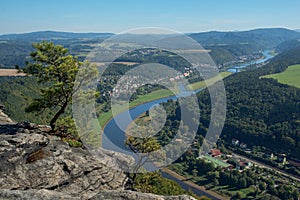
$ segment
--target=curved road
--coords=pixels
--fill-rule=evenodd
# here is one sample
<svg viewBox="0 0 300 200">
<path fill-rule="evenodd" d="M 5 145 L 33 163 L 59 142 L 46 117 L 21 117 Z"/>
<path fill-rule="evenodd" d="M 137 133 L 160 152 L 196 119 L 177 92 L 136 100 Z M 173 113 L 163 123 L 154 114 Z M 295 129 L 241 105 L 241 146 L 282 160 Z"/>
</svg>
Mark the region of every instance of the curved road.
<svg viewBox="0 0 300 200">
<path fill-rule="evenodd" d="M 273 170 L 280 174 L 290 178 L 292 179 L 300 182 L 300 177 L 299 177 L 295 175 L 290 174 L 284 171 L 279 169 L 266 164 L 255 160 L 239 154 L 235 153 L 233 153 L 233 157 L 234 155 L 235 157 L 244 159 L 248 160 L 257 165 L 265 168 L 271 170 Z"/>
</svg>

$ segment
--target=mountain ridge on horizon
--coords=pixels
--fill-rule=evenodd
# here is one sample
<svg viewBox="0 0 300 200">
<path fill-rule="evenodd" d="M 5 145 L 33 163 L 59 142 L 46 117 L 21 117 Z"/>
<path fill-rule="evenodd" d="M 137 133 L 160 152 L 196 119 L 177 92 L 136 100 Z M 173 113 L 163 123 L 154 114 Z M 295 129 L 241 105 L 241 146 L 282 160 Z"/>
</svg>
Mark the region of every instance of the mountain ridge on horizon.
<svg viewBox="0 0 300 200">
<path fill-rule="evenodd" d="M 56 34 L 65 35 L 82 36 L 84 35 L 90 37 L 97 36 L 116 35 L 119 33 L 107 32 L 80 32 L 66 31 L 46 30 L 39 30 L 41 31 L 36 31 L 17 33 L 10 33 L 0 34 L 0 39 L 7 37 L 9 39 L 16 39 L 13 37 L 19 36 L 24 36 L 36 34 Z M 202 34 L 221 33 L 243 33 L 247 32 L 264 31 L 271 31 L 271 30 L 296 32 L 300 32 L 300 29 L 292 29 L 280 27 L 276 27 L 272 28 L 257 28 L 246 30 L 228 30 L 230 31 L 214 30 L 189 32 L 183 33 L 187 35 L 198 34 Z M 147 35 L 152 35 L 150 34 L 144 34 Z M 13 38 L 10 38 L 8 37 L 12 37 Z"/>
<path fill-rule="evenodd" d="M 195 40 L 205 48 L 211 50 L 211 55 L 217 64 L 222 64 L 228 62 L 230 62 L 240 56 L 253 54 L 261 51 L 274 49 L 281 43 L 300 39 L 300 33 L 293 30 L 282 28 L 262 28 L 245 31 L 231 32 L 221 32 L 215 31 L 195 33 L 188 34 L 188 36 Z M 69 49 L 72 54 L 80 56 L 80 59 L 84 60 L 84 56 L 93 49 L 93 45 L 96 43 L 100 43 L 104 40 L 116 34 L 110 33 L 82 33 L 64 32 L 48 31 L 41 31 L 28 33 L 16 34 L 0 35 L 0 56 L 2 60 L 0 64 L 0 68 L 14 68 L 15 65 L 22 67 L 31 51 L 32 51 L 32 43 L 39 42 L 46 40 L 62 45 Z M 164 35 L 150 34 L 139 35 L 139 37 L 134 40 L 141 42 L 150 41 L 161 42 L 165 37 Z M 130 41 L 132 35 L 128 34 L 123 37 L 124 41 Z M 287 43 L 284 48 L 290 48 L 291 44 Z"/>
</svg>

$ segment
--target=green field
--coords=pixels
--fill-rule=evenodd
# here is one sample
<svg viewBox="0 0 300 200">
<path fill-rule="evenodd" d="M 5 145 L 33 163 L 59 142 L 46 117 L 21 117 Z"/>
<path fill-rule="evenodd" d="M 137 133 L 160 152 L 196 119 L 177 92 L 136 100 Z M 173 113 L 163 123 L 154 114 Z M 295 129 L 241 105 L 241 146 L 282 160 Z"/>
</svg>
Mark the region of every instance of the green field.
<svg viewBox="0 0 300 200">
<path fill-rule="evenodd" d="M 203 81 L 197 82 L 187 85 L 186 88 L 188 90 L 195 90 L 206 87 L 213 84 L 220 79 L 219 78 L 218 76 L 211 78 L 206 81 L 207 82 Z M 220 72 L 220 76 L 223 78 L 224 78 L 232 74 L 231 72 Z"/>
<path fill-rule="evenodd" d="M 137 99 L 129 104 L 129 107 L 132 108 L 144 103 L 170 96 L 174 95 L 170 90 L 164 89 L 159 89 L 161 90 L 157 90 L 145 95 L 139 95 Z M 111 109 L 110 111 L 105 113 L 101 113 L 99 117 L 99 123 L 102 128 L 104 128 L 105 124 L 112 118 L 112 114 Z M 115 109 L 116 113 L 121 113 L 121 112 L 126 110 L 127 109 L 125 105 L 123 104 L 121 105 L 115 106 Z"/>
<path fill-rule="evenodd" d="M 210 162 L 214 163 L 215 166 L 225 167 L 225 168 L 230 166 L 230 164 L 229 164 L 217 159 L 210 156 L 204 155 L 206 156 L 199 157 L 202 158 Z"/>
<path fill-rule="evenodd" d="M 292 86 L 296 86 L 294 87 L 300 88 L 300 65 L 293 65 L 291 66 L 290 66 L 283 72 L 275 74 L 268 75 L 266 76 L 261 77 L 264 78 L 271 78 L 276 79 L 279 83 L 286 84 Z"/>
</svg>

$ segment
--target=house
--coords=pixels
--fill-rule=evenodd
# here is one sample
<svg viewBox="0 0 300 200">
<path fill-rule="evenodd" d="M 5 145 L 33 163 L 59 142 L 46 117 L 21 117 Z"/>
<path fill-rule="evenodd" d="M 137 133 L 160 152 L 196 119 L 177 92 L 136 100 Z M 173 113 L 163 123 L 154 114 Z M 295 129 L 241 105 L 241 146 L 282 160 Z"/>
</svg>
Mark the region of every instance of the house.
<svg viewBox="0 0 300 200">
<path fill-rule="evenodd" d="M 243 163 L 246 165 L 246 168 L 249 168 L 253 166 L 253 163 L 251 161 L 247 161 Z"/>
<path fill-rule="evenodd" d="M 265 154 L 264 152 L 263 158 L 272 159 L 270 160 L 275 159 L 275 157 L 273 153 L 271 152 L 266 152 Z"/>
<path fill-rule="evenodd" d="M 185 77 L 189 76 L 189 72 L 186 72 L 183 74 L 184 76 Z"/>
<path fill-rule="evenodd" d="M 247 144 L 246 144 L 242 142 L 241 144 L 240 142 L 240 147 L 244 149 L 248 148 L 247 147 Z"/>
<path fill-rule="evenodd" d="M 177 139 L 179 138 L 175 139 L 175 142 L 182 143 L 184 141 L 181 139 Z"/>
<path fill-rule="evenodd" d="M 277 161 L 283 163 L 281 164 L 286 164 L 287 162 L 286 158 L 286 154 L 279 154 L 277 157 Z"/>
<path fill-rule="evenodd" d="M 211 149 L 209 154 L 213 157 L 217 157 L 223 154 L 219 149 Z"/>
<path fill-rule="evenodd" d="M 237 146 L 239 145 L 239 140 L 238 140 L 234 138 L 232 140 L 232 145 Z"/>
<path fill-rule="evenodd" d="M 238 162 L 237 163 L 236 169 L 239 170 L 244 170 L 246 166 L 246 164 L 242 161 Z"/>
</svg>

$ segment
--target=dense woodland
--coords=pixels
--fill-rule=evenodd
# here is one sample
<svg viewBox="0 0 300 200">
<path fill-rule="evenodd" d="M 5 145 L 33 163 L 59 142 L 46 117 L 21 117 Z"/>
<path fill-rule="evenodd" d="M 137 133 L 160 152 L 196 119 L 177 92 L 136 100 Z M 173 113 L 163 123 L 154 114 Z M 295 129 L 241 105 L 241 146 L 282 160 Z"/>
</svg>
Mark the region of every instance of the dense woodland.
<svg viewBox="0 0 300 200">
<path fill-rule="evenodd" d="M 300 58 L 297 56 L 300 52 L 300 47 L 281 54 L 274 58 L 270 63 L 263 67 L 252 71 L 238 73 L 228 77 L 224 81 L 227 98 L 227 112 L 225 124 L 221 137 L 226 141 L 230 143 L 231 139 L 235 138 L 246 142 L 250 146 L 264 146 L 277 153 L 286 153 L 291 157 L 300 159 L 300 89 L 281 84 L 274 80 L 261 78 L 261 76 L 268 74 L 282 72 L 290 65 L 300 63 Z M 204 90 L 198 94 L 200 108 L 202 112 L 200 121 L 199 134 L 205 135 L 210 119 L 210 100 L 208 90 Z M 173 131 L 177 127 L 180 120 L 180 115 L 175 111 L 179 109 L 179 104 L 170 101 L 165 107 L 169 112 L 170 115 L 166 125 L 164 128 L 160 137 L 171 138 Z"/>
<path fill-rule="evenodd" d="M 5 112 L 13 119 L 17 121 L 30 121 L 44 124 L 49 122 L 49 118 L 51 118 L 51 115 L 49 111 L 44 111 L 40 116 L 35 113 L 29 113 L 25 112 L 25 108 L 31 103 L 34 98 L 38 98 L 40 93 L 39 92 L 40 86 L 37 82 L 35 78 L 31 77 L 0 77 L 0 103 L 5 106 Z"/>
<path fill-rule="evenodd" d="M 284 153 L 288 155 L 288 158 L 295 158 L 300 159 L 300 89 L 281 84 L 274 80 L 261 78 L 261 76 L 268 74 L 282 72 L 289 66 L 300 62 L 299 54 L 300 48 L 297 48 L 281 54 L 274 58 L 270 63 L 263 67 L 250 71 L 238 73 L 227 78 L 224 81 L 227 97 L 227 112 L 225 124 L 218 147 L 225 153 L 228 151 L 223 144 L 231 144 L 231 140 L 235 138 L 246 143 L 250 148 L 254 146 L 263 148 L 265 152 Z M 260 199 L 297 199 L 299 194 L 295 185 L 283 181 L 279 181 L 279 178 L 267 178 L 277 176 L 269 171 L 258 168 L 252 168 L 243 172 L 235 171 L 224 171 L 210 163 L 201 159 L 197 159 L 210 119 L 210 99 L 207 89 L 197 94 L 201 111 L 200 125 L 195 140 L 196 141 L 187 152 L 172 165 L 172 169 L 179 173 L 191 178 L 200 185 L 205 185 L 212 188 L 221 186 L 230 189 L 221 191 L 226 194 L 238 199 L 245 198 L 245 194 L 240 191 L 248 191 L 247 196 Z M 163 105 L 168 114 L 168 117 L 164 128 L 156 136 L 161 145 L 167 145 L 177 132 L 181 118 L 179 104 L 175 101 L 169 101 Z M 291 173 L 299 175 L 299 170 L 292 166 L 289 170 L 286 165 L 286 170 Z M 276 166 L 275 163 L 269 162 L 269 165 Z M 231 163 L 235 166 L 235 160 Z M 237 191 L 236 193 L 229 191 Z"/>
</svg>

